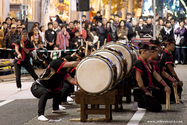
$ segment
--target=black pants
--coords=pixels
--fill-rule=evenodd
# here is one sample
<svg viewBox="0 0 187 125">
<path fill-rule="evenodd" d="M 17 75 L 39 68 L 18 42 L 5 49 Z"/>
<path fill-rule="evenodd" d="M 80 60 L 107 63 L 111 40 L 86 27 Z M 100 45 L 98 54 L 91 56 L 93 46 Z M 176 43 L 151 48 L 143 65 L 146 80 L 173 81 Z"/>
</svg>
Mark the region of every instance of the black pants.
<svg viewBox="0 0 187 125">
<path fill-rule="evenodd" d="M 59 105 L 60 101 L 61 92 L 57 93 L 53 93 L 48 90 L 44 87 L 35 82 L 32 86 L 31 89 L 32 94 L 37 98 L 39 98 L 38 107 L 38 116 L 43 115 L 44 115 L 45 108 L 47 101 L 47 99 L 49 99 L 53 98 L 53 105 L 52 103 L 53 110 L 57 110 L 59 109 Z"/>
<path fill-rule="evenodd" d="M 167 102 L 166 101 L 166 95 L 164 91 L 156 89 L 152 89 L 151 92 L 152 90 L 152 96 L 154 97 L 148 96 L 150 95 L 146 95 L 139 89 L 134 89 L 133 96 L 134 94 L 134 101 L 137 101 L 138 103 L 138 107 L 147 109 L 148 110 L 153 112 L 157 112 L 161 111 L 162 108 L 161 103 Z"/>
<path fill-rule="evenodd" d="M 17 88 L 21 88 L 22 87 L 21 84 L 21 78 L 20 80 L 21 74 L 21 66 L 25 68 L 34 79 L 34 80 L 38 79 L 38 77 L 34 70 L 33 66 L 31 65 L 29 61 L 21 61 L 20 65 L 19 63 L 18 65 L 17 60 L 14 60 L 14 64 L 15 70 L 16 80 Z"/>
<path fill-rule="evenodd" d="M 70 88 L 71 88 L 69 84 L 67 82 L 63 82 L 63 86 L 61 90 L 61 97 L 60 101 L 62 101 L 59 103 L 63 102 L 67 102 L 67 96 L 69 96 Z"/>
</svg>

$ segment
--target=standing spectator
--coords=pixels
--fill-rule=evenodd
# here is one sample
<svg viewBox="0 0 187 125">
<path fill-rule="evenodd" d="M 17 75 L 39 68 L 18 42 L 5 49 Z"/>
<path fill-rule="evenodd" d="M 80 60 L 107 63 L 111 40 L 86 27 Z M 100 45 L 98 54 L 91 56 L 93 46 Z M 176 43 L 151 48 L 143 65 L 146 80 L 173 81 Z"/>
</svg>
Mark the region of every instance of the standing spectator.
<svg viewBox="0 0 187 125">
<path fill-rule="evenodd" d="M 21 38 L 22 26 L 17 26 L 17 31 Z"/>
<path fill-rule="evenodd" d="M 67 50 L 65 49 L 69 48 L 69 42 L 70 36 L 68 32 L 65 30 L 67 29 L 66 24 L 63 24 L 62 27 L 61 33 L 60 31 L 57 36 L 56 45 L 58 45 L 60 51 L 61 50 Z"/>
<path fill-rule="evenodd" d="M 21 26 L 22 22 L 21 24 L 21 20 L 18 20 L 17 22 L 17 26 Z"/>
<path fill-rule="evenodd" d="M 165 25 L 161 31 L 160 31 L 162 38 L 166 37 L 170 38 L 174 38 L 173 29 L 171 26 L 171 25 L 170 21 L 166 21 L 166 27 Z"/>
<path fill-rule="evenodd" d="M 26 30 L 26 26 L 23 22 L 21 25 L 22 26 L 22 30 Z"/>
<path fill-rule="evenodd" d="M 55 21 L 53 23 L 53 29 L 56 33 L 57 34 L 62 30 L 58 29 L 58 23 L 59 22 Z"/>
<path fill-rule="evenodd" d="M 4 36 L 6 36 L 6 35 L 9 31 L 8 27 L 7 29 L 8 26 L 6 22 L 3 22 L 2 27 L 3 33 L 4 31 Z"/>
<path fill-rule="evenodd" d="M 83 22 L 87 23 L 88 21 L 86 19 L 86 15 L 82 15 L 82 22 Z"/>
<path fill-rule="evenodd" d="M 98 27 L 99 31 L 99 34 L 100 46 L 104 45 L 105 39 L 107 39 L 107 28 L 106 23 L 107 25 L 107 20 L 108 19 L 104 18 L 102 20 L 102 25 Z"/>
<path fill-rule="evenodd" d="M 34 29 L 36 26 L 39 30 L 39 23 L 37 22 L 35 22 L 32 27 L 29 33 L 29 39 L 31 39 L 31 36 L 35 35 L 34 34 L 33 28 Z M 23 26 L 22 27 L 23 29 Z"/>
<path fill-rule="evenodd" d="M 0 29 L 0 48 L 3 48 L 4 46 L 4 41 L 3 43 L 4 35 L 3 29 Z M 0 50 L 0 54 L 1 54 L 0 58 L 3 58 L 4 52 L 4 50 Z"/>
<path fill-rule="evenodd" d="M 136 37 L 138 33 L 137 21 L 134 19 L 132 21 L 132 27 L 129 28 L 128 33 L 128 39 L 131 40 L 132 38 L 136 38 Z"/>
<path fill-rule="evenodd" d="M 12 22 L 10 17 L 7 17 L 5 20 L 7 24 L 7 28 L 10 29 L 11 29 L 11 24 Z"/>
<path fill-rule="evenodd" d="M 73 49 L 77 49 L 81 44 L 81 39 L 79 35 L 79 30 L 75 30 L 74 32 L 74 36 L 75 36 L 72 40 L 73 43 L 72 46 Z"/>
<path fill-rule="evenodd" d="M 180 27 L 175 30 L 175 34 L 177 35 L 176 45 L 180 46 L 184 46 L 187 45 L 186 39 L 187 41 L 186 32 L 186 28 L 184 26 L 184 22 L 185 21 L 181 20 L 179 22 Z M 186 58 L 186 51 L 185 50 L 187 49 L 183 48 L 176 48 L 177 56 L 178 58 L 175 62 L 176 64 L 181 63 L 181 64 L 185 64 Z M 182 63 L 181 61 L 182 59 Z"/>
<path fill-rule="evenodd" d="M 111 20 L 110 19 L 111 23 L 109 29 L 109 34 L 112 41 L 116 41 L 118 39 L 117 36 L 117 28 L 119 24 L 119 15 L 116 14 L 114 17 L 114 22 Z"/>
<path fill-rule="evenodd" d="M 75 30 L 79 30 L 79 36 L 81 36 L 80 22 L 78 22 L 76 26 L 75 24 L 74 30 L 73 28 L 72 33 L 76 32 L 75 31 Z M 87 34 L 85 29 L 82 29 L 82 37 L 83 41 L 85 41 L 87 37 Z"/>
<path fill-rule="evenodd" d="M 44 34 L 45 36 L 45 31 L 44 26 L 40 26 L 40 35 L 42 39 L 43 45 L 43 46 L 47 46 L 45 44 L 45 38 Z"/>
<path fill-rule="evenodd" d="M 125 25 L 125 21 L 123 20 L 121 20 L 117 29 L 117 32 L 118 40 L 127 40 L 128 30 L 128 29 Z"/>
<path fill-rule="evenodd" d="M 102 19 L 102 14 L 101 16 L 100 11 L 98 11 L 95 17 L 94 16 L 95 22 L 99 22 L 100 21 L 101 23 Z"/>
<path fill-rule="evenodd" d="M 144 27 L 143 21 L 144 23 L 143 18 L 139 18 L 139 19 L 138 23 L 136 27 L 136 31 L 137 31 L 139 36 L 142 37 L 143 37 L 144 33 L 143 27 Z"/>
<path fill-rule="evenodd" d="M 143 30 L 145 31 L 144 35 L 147 34 L 151 35 L 152 37 L 153 35 L 153 31 L 152 18 L 150 17 L 148 17 L 146 23 L 147 21 L 147 25 L 144 25 Z"/>
<path fill-rule="evenodd" d="M 56 40 L 56 32 L 52 29 L 53 27 L 53 25 L 50 21 L 48 24 L 48 30 L 45 31 L 45 41 L 47 45 L 47 50 L 53 50 L 53 47 Z"/>
<path fill-rule="evenodd" d="M 111 40 L 110 36 L 108 32 L 109 32 L 110 24 L 109 20 L 106 25 L 107 27 L 107 42 L 110 42 Z"/>
<path fill-rule="evenodd" d="M 72 31 L 74 27 L 74 26 L 73 22 L 70 22 L 68 27 L 67 28 L 67 32 L 68 32 L 70 36 L 69 43 L 69 48 L 72 49 L 74 44 L 73 41 L 72 41 L 74 37 L 74 33 L 72 33 Z"/>
<path fill-rule="evenodd" d="M 56 15 L 56 22 L 58 22 L 58 24 L 63 24 L 62 20 L 60 19 L 59 15 Z"/>
<path fill-rule="evenodd" d="M 13 24 L 11 26 L 11 31 L 6 34 L 5 39 L 5 47 L 8 48 L 12 48 L 12 43 L 16 41 L 18 39 L 20 39 L 20 35 L 19 35 L 17 31 L 16 33 L 16 26 L 17 25 Z M 15 52 L 12 51 L 8 51 L 8 58 L 13 58 L 14 57 L 13 53 Z"/>
<path fill-rule="evenodd" d="M 129 28 L 132 26 L 132 14 L 131 13 L 127 13 L 125 25 L 128 29 Z"/>
<path fill-rule="evenodd" d="M 42 39 L 40 35 L 39 34 L 39 30 L 36 26 L 34 29 L 34 34 L 35 35 L 31 36 L 31 41 L 33 44 L 36 50 L 38 47 L 39 40 L 40 41 L 42 41 Z"/>
</svg>

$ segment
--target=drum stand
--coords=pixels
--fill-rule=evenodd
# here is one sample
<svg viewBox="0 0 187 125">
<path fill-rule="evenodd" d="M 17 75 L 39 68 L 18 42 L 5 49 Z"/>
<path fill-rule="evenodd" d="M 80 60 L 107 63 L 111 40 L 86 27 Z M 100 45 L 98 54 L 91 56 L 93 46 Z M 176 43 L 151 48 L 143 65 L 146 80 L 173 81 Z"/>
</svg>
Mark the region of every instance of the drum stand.
<svg viewBox="0 0 187 125">
<path fill-rule="evenodd" d="M 86 92 L 80 91 L 76 91 L 75 94 L 75 101 L 76 103 L 81 105 L 81 116 L 80 121 L 83 122 L 89 121 L 93 121 L 95 120 L 93 119 L 89 120 L 88 118 L 88 114 L 101 115 L 105 115 L 105 117 L 104 121 L 109 122 L 111 119 L 112 121 L 112 105 L 116 104 L 116 100 L 117 90 L 111 90 L 101 95 L 95 95 L 95 96 L 84 93 Z M 105 108 L 100 108 L 99 105 L 105 105 Z M 104 120 L 102 119 L 98 119 L 94 121 L 102 121 Z M 88 107 L 88 104 L 91 104 L 91 108 Z"/>
</svg>

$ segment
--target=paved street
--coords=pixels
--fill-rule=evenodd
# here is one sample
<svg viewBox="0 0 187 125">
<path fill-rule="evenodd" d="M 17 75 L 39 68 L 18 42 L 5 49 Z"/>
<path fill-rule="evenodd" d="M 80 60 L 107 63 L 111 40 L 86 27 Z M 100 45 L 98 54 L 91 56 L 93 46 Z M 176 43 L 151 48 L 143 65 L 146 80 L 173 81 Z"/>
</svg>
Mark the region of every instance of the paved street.
<svg viewBox="0 0 187 125">
<path fill-rule="evenodd" d="M 162 105 L 162 112 L 156 113 L 149 112 L 145 110 L 140 109 L 137 111 L 131 111 L 131 107 L 133 103 L 129 104 L 123 103 L 123 111 L 119 112 L 112 112 L 113 117 L 112 121 L 108 123 L 104 122 L 89 122 L 85 123 L 77 122 L 70 122 L 69 120 L 73 118 L 80 118 L 80 113 L 75 110 L 81 106 L 74 103 L 73 105 L 63 105 L 67 107 L 66 113 L 56 114 L 51 113 L 52 109 L 51 107 L 52 103 L 51 100 L 48 100 L 46 108 L 45 114 L 47 118 L 56 120 L 61 119 L 63 120 L 57 123 L 53 123 L 41 122 L 37 120 L 37 108 L 38 100 L 33 97 L 30 91 L 30 87 L 33 81 L 33 80 L 29 75 L 25 76 L 22 76 L 22 83 L 23 89 L 21 92 L 17 92 L 16 87 L 14 74 L 9 75 L 5 76 L 0 76 L 0 79 L 3 79 L 3 82 L 0 83 L 0 125 L 45 125 L 49 124 L 62 125 L 80 125 L 84 124 L 95 125 L 105 124 L 114 125 L 122 125 L 126 124 L 133 125 L 133 123 L 138 123 L 142 125 L 166 124 L 185 125 L 187 124 L 187 90 L 187 81 L 186 79 L 187 75 L 186 71 L 187 65 L 177 65 L 176 70 L 180 79 L 184 82 L 182 101 L 180 104 L 171 104 L 170 111 L 164 110 L 166 109 L 165 105 Z M 104 118 L 104 116 L 89 115 L 88 117 L 99 118 L 97 117 Z M 37 74 L 41 74 L 42 70 L 36 70 Z M 125 96 L 123 99 L 125 100 Z"/>
</svg>

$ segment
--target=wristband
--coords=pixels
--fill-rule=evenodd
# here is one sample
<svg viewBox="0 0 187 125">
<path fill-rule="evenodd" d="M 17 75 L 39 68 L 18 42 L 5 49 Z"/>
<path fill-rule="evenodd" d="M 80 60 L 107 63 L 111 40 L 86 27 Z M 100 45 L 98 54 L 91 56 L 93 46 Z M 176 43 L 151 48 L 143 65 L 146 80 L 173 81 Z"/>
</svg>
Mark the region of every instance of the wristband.
<svg viewBox="0 0 187 125">
<path fill-rule="evenodd" d="M 179 82 L 180 81 L 177 75 L 176 75 L 174 76 L 173 77 Z"/>
<path fill-rule="evenodd" d="M 163 79 L 159 82 L 159 83 L 163 85 L 165 88 L 167 85 Z"/>
<path fill-rule="evenodd" d="M 139 88 L 141 89 L 143 93 L 149 92 L 149 90 L 144 87 L 146 86 L 143 86 Z"/>
<path fill-rule="evenodd" d="M 176 82 L 175 79 L 173 79 L 170 75 L 167 79 L 172 82 Z"/>
</svg>

